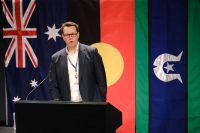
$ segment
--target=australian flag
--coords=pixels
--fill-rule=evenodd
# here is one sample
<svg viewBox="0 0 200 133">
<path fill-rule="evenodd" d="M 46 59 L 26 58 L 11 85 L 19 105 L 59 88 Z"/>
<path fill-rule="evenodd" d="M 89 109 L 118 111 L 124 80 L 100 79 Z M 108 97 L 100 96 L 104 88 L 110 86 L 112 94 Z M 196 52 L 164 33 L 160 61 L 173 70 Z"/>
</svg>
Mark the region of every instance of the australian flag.
<svg viewBox="0 0 200 133">
<path fill-rule="evenodd" d="M 99 42 L 100 38 L 99 25 L 99 10 L 98 5 L 100 4 L 96 1 L 91 1 L 90 4 L 85 4 L 87 0 L 76 1 L 68 0 L 57 0 L 59 1 L 51 0 L 1 0 L 2 9 L 1 10 L 3 16 L 2 20 L 3 46 L 5 57 L 4 61 L 5 63 L 5 73 L 7 93 L 8 105 L 8 115 L 9 125 L 12 125 L 12 114 L 14 111 L 13 100 L 20 99 L 25 100 L 26 98 L 29 100 L 50 100 L 51 98 L 48 89 L 48 84 L 47 80 L 42 83 L 36 90 L 28 96 L 29 93 L 43 80 L 47 78 L 50 63 L 51 55 L 62 48 L 66 46 L 64 42 L 61 37 L 60 30 L 61 24 L 69 20 L 74 21 L 80 25 L 87 34 L 83 34 L 82 37 L 85 37 L 85 43 L 89 44 Z M 84 8 L 79 5 L 90 6 Z M 89 21 L 88 17 L 93 19 L 93 21 Z M 95 25 L 89 23 L 91 22 L 95 23 Z M 94 37 L 86 37 L 90 35 Z"/>
</svg>

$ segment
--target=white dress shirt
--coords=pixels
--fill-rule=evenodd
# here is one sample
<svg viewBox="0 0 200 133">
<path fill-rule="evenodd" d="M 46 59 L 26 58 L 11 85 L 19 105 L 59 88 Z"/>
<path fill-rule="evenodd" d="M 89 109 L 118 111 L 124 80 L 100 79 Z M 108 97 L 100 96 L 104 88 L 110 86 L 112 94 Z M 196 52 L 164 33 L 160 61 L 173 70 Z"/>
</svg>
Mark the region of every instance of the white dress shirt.
<svg viewBox="0 0 200 133">
<path fill-rule="evenodd" d="M 78 55 L 78 51 L 79 43 L 76 48 L 76 49 L 75 53 L 71 54 L 68 51 L 66 47 L 66 51 L 68 54 L 67 60 L 68 66 L 69 81 L 70 85 L 71 99 L 72 102 L 78 102 L 82 101 L 82 100 L 79 89 L 79 67 L 78 63 L 79 65 Z"/>
</svg>

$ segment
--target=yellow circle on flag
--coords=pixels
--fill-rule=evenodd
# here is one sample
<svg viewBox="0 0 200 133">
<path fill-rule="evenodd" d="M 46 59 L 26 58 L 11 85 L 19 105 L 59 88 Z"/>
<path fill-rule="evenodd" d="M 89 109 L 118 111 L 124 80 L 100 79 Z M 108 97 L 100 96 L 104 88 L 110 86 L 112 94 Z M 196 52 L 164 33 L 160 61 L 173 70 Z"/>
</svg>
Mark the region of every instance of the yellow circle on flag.
<svg viewBox="0 0 200 133">
<path fill-rule="evenodd" d="M 107 85 L 108 87 L 116 83 L 120 78 L 123 72 L 124 66 L 124 61 L 122 56 L 118 49 L 109 44 L 103 43 L 96 43 L 92 45 L 94 47 L 98 49 L 99 53 L 102 57 L 106 73 L 107 81 Z"/>
</svg>

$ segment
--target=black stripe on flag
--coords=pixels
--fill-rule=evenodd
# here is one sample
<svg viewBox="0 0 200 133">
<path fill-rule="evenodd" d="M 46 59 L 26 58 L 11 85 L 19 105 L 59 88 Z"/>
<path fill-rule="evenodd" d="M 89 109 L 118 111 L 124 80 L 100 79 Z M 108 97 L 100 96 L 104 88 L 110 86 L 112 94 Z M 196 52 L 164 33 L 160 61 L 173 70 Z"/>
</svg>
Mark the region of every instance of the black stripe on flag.
<svg viewBox="0 0 200 133">
<path fill-rule="evenodd" d="M 79 41 L 82 43 L 88 44 L 89 45 L 98 42 L 100 42 L 100 9 L 99 0 L 68 0 L 68 9 L 67 7 L 68 19 L 69 21 L 73 21 L 79 24 L 80 32 L 80 37 Z"/>
</svg>

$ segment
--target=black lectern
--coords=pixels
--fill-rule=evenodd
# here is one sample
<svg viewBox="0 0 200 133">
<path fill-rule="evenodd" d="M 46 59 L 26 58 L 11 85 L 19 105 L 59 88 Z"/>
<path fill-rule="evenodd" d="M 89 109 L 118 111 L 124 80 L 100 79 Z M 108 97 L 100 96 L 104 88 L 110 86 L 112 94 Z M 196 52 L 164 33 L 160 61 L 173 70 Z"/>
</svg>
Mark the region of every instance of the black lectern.
<svg viewBox="0 0 200 133">
<path fill-rule="evenodd" d="M 77 103 L 58 101 L 19 101 L 15 103 L 16 130 L 16 133 L 115 133 L 116 129 L 122 124 L 122 113 L 109 103 L 103 102 L 104 103 L 94 102 L 83 102 Z"/>
</svg>

